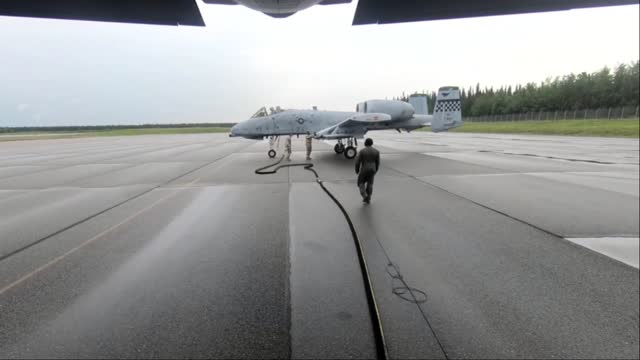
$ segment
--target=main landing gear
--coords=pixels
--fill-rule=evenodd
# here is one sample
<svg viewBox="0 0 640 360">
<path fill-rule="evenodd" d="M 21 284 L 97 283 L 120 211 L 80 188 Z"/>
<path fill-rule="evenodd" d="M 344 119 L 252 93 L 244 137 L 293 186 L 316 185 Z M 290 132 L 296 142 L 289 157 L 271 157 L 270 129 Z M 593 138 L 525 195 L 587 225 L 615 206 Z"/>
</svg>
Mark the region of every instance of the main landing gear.
<svg viewBox="0 0 640 360">
<path fill-rule="evenodd" d="M 357 150 L 356 148 L 352 146 L 348 146 L 345 150 L 344 154 L 347 159 L 351 159 L 355 158 L 357 154 Z"/>
<path fill-rule="evenodd" d="M 357 140 L 354 138 L 348 138 L 346 148 L 342 139 L 339 139 L 334 147 L 334 151 L 338 154 L 344 153 L 344 156 L 348 159 L 352 159 L 356 157 L 357 153 Z"/>
</svg>

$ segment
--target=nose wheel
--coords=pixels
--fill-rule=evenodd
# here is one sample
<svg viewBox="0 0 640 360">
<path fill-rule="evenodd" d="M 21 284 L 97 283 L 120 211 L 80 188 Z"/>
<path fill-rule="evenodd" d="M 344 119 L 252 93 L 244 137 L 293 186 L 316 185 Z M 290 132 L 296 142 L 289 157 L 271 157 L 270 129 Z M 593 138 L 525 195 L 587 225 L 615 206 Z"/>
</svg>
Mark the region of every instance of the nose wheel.
<svg viewBox="0 0 640 360">
<path fill-rule="evenodd" d="M 279 136 L 269 136 L 269 147 L 270 149 L 267 154 L 268 154 L 269 158 L 273 158 L 275 157 L 277 153 L 275 149 L 273 148 L 279 148 Z"/>
</svg>

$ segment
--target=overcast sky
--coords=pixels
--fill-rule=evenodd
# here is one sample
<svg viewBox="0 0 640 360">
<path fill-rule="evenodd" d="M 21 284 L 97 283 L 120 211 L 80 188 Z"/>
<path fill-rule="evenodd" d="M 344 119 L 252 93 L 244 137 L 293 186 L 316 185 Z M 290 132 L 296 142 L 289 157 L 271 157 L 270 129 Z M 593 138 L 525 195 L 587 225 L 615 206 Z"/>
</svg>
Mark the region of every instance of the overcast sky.
<svg viewBox="0 0 640 360">
<path fill-rule="evenodd" d="M 0 126 L 71 125 L 207 122 L 234 122 L 246 119 L 260 107 L 280 105 L 284 108 L 309 108 L 315 104 L 322 109 L 352 110 L 357 102 L 372 98 L 390 98 L 406 92 L 435 90 L 442 85 L 470 86 L 478 83 L 496 86 L 543 80 L 547 77 L 573 72 L 594 71 L 605 65 L 614 66 L 639 59 L 639 9 L 637 5 L 533 14 L 386 25 L 351 26 L 356 0 L 350 5 L 316 6 L 284 19 L 276 19 L 240 6 L 220 6 L 199 4 L 208 27 L 173 27 L 0 17 Z"/>
</svg>

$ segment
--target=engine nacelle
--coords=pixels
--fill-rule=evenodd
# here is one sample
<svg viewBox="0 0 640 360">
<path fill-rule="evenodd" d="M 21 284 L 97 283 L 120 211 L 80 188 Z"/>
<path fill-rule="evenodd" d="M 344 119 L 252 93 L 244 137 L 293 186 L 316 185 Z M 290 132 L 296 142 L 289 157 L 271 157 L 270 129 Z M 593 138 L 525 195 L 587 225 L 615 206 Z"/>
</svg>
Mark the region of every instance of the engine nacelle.
<svg viewBox="0 0 640 360">
<path fill-rule="evenodd" d="M 392 120 L 391 116 L 387 114 L 383 113 L 374 113 L 370 112 L 368 113 L 364 113 L 355 115 L 350 118 L 351 119 L 358 122 L 367 123 L 371 123 L 384 122 Z"/>
<path fill-rule="evenodd" d="M 411 104 L 402 101 L 388 100 L 367 100 L 367 101 L 357 104 L 356 111 L 366 113 L 381 113 L 388 114 L 392 120 L 401 120 L 410 119 L 414 115 L 415 111 Z"/>
</svg>

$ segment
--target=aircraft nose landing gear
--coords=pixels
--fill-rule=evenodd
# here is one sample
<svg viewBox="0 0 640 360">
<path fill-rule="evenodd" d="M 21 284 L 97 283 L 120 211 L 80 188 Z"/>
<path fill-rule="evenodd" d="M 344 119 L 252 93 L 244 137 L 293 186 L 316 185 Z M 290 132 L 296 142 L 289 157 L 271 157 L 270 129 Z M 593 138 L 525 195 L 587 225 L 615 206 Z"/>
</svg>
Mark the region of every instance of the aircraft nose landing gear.
<svg viewBox="0 0 640 360">
<path fill-rule="evenodd" d="M 269 145 L 270 149 L 268 152 L 269 159 L 270 158 L 274 158 L 276 155 L 277 154 L 275 149 L 274 148 L 274 144 L 277 149 L 279 146 L 279 136 L 269 136 Z"/>
</svg>

